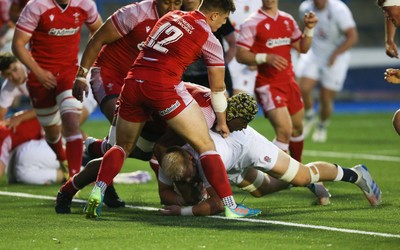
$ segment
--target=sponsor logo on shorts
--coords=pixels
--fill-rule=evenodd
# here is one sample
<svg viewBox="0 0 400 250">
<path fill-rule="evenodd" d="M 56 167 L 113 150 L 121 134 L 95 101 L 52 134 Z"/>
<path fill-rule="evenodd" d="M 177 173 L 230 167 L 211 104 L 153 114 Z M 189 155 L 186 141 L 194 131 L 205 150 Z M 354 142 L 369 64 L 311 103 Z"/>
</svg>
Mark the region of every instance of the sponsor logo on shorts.
<svg viewBox="0 0 400 250">
<path fill-rule="evenodd" d="M 166 109 L 164 110 L 159 111 L 160 116 L 165 116 L 169 114 L 175 110 L 181 105 L 178 100 L 176 102 Z"/>
<path fill-rule="evenodd" d="M 265 156 L 264 159 L 265 162 L 270 163 L 271 162 L 271 158 L 269 156 Z"/>
</svg>

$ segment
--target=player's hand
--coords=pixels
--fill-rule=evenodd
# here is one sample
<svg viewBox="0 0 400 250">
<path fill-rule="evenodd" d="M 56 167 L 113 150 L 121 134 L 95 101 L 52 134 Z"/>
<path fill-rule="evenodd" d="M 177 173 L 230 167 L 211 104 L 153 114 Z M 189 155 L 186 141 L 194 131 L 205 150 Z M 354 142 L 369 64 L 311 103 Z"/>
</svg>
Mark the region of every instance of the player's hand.
<svg viewBox="0 0 400 250">
<path fill-rule="evenodd" d="M 307 28 L 311 29 L 315 27 L 315 26 L 318 22 L 318 18 L 313 11 L 308 11 L 310 12 L 305 13 L 304 19 L 304 23 Z"/>
<path fill-rule="evenodd" d="M 215 131 L 220 134 L 223 138 L 227 138 L 228 137 L 230 132 L 229 133 L 229 129 L 226 123 L 224 124 L 217 124 L 215 127 Z"/>
<path fill-rule="evenodd" d="M 338 56 L 338 54 L 334 52 L 330 57 L 328 62 L 328 66 L 332 66 L 335 62 Z"/>
<path fill-rule="evenodd" d="M 15 133 L 16 131 L 17 126 L 24 120 L 22 117 L 17 115 L 18 116 L 13 116 L 9 118 L 7 123 L 7 127 Z"/>
<path fill-rule="evenodd" d="M 392 41 L 387 41 L 385 45 L 386 49 L 386 53 L 389 57 L 394 58 L 399 58 L 398 56 L 398 52 L 397 45 Z"/>
<path fill-rule="evenodd" d="M 76 78 L 73 86 L 72 93 L 75 98 L 80 101 L 83 102 L 83 94 L 85 91 L 85 96 L 87 99 L 89 93 L 88 86 L 86 82 L 86 80 L 84 80 L 81 78 Z"/>
<path fill-rule="evenodd" d="M 269 65 L 273 66 L 275 68 L 280 71 L 284 70 L 288 65 L 289 63 L 284 57 L 274 54 L 268 54 L 267 61 L 266 63 Z"/>
<path fill-rule="evenodd" d="M 173 205 L 169 206 L 166 206 L 162 209 L 159 210 L 161 214 L 166 215 L 178 216 L 181 215 L 181 207 L 177 205 Z"/>
<path fill-rule="evenodd" d="M 388 82 L 394 84 L 400 84 L 400 71 L 399 69 L 387 68 L 384 74 L 384 79 Z"/>
<path fill-rule="evenodd" d="M 48 71 L 44 69 L 40 69 L 36 76 L 39 82 L 47 89 L 52 89 L 56 87 L 57 85 L 56 77 L 49 71 Z"/>
</svg>

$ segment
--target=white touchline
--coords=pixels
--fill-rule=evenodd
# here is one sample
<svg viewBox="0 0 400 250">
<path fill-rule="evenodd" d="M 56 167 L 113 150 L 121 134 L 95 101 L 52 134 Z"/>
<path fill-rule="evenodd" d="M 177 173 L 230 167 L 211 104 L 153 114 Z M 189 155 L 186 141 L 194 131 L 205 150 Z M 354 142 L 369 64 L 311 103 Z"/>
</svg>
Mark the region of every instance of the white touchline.
<svg viewBox="0 0 400 250">
<path fill-rule="evenodd" d="M 209 216 L 214 218 L 228 220 L 233 220 L 249 222 L 256 223 L 271 224 L 287 226 L 313 229 L 317 229 L 329 231 L 336 231 L 338 232 L 349 233 L 367 235 L 395 238 L 400 238 L 400 234 L 394 234 L 374 232 L 341 228 L 329 227 L 325 226 L 321 226 L 306 224 L 294 223 L 281 221 L 265 220 L 256 219 L 248 218 L 234 218 L 232 219 L 221 216 Z M 50 196 L 38 195 L 34 195 L 26 193 L 0 191 L 0 195 L 17 197 L 37 199 L 55 200 L 55 197 Z M 158 211 L 159 208 L 139 206 L 126 205 L 127 208 L 136 209 L 150 211 Z M 77 199 L 73 199 L 73 202 L 80 203 L 86 203 L 86 200 Z"/>
<path fill-rule="evenodd" d="M 357 159 L 364 160 L 372 160 L 383 161 L 396 162 L 400 162 L 400 157 L 392 156 L 377 155 L 371 154 L 352 153 L 336 152 L 320 151 L 304 150 L 303 152 L 303 156 L 317 156 L 337 158 Z"/>
</svg>

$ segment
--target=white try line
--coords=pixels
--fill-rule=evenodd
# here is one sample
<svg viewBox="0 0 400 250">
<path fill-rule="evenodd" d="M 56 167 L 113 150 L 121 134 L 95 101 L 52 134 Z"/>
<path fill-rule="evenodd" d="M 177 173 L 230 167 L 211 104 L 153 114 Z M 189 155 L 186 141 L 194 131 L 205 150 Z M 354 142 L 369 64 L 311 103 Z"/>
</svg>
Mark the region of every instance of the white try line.
<svg viewBox="0 0 400 250">
<path fill-rule="evenodd" d="M 377 155 L 371 154 L 352 153 L 336 152 L 320 151 L 304 150 L 302 155 L 310 156 L 325 157 L 340 158 L 353 159 L 370 160 L 383 161 L 396 162 L 400 162 L 400 157 L 392 156 Z"/>
<path fill-rule="evenodd" d="M 400 234 L 394 234 L 374 232 L 341 228 L 314 225 L 286 222 L 282 221 L 264 220 L 249 218 L 236 218 L 232 219 L 221 216 L 210 216 L 210 217 L 219 219 L 230 220 L 242 221 L 256 223 L 270 224 L 286 226 L 305 228 L 339 232 L 366 235 L 385 237 L 396 238 L 400 238 Z M 29 194 L 25 193 L 13 192 L 0 191 L 0 195 L 7 196 L 27 198 L 51 200 L 55 200 L 55 197 L 50 196 L 36 195 Z M 127 205 L 125 206 L 132 209 L 151 211 L 158 211 L 159 208 L 139 206 Z M 73 199 L 73 202 L 80 203 L 86 203 L 86 201 L 79 199 Z"/>
</svg>

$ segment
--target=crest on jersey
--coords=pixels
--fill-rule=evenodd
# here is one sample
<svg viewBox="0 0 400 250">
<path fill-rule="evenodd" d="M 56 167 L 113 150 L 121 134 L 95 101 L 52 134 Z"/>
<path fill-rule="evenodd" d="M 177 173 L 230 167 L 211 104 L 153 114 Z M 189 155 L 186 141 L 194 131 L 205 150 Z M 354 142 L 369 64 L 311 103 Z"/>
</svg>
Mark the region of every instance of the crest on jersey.
<svg viewBox="0 0 400 250">
<path fill-rule="evenodd" d="M 152 29 L 151 28 L 150 26 L 146 26 L 146 33 L 150 33 L 148 32 Z"/>
<path fill-rule="evenodd" d="M 49 17 L 52 22 L 54 19 L 54 15 L 50 15 Z"/>
<path fill-rule="evenodd" d="M 265 156 L 264 159 L 265 162 L 270 163 L 271 163 L 271 158 L 269 156 Z"/>
<path fill-rule="evenodd" d="M 270 25 L 271 24 L 267 23 L 266 22 L 265 27 L 267 30 L 270 30 Z"/>
<path fill-rule="evenodd" d="M 76 12 L 72 15 L 75 17 L 75 23 L 79 23 L 79 19 L 80 13 Z"/>
<path fill-rule="evenodd" d="M 284 22 L 284 23 L 286 26 L 287 31 L 290 31 L 291 30 L 290 27 L 289 23 L 286 19 Z"/>
<path fill-rule="evenodd" d="M 114 84 L 113 83 L 109 83 L 108 82 L 107 87 L 109 90 L 110 91 L 112 91 Z"/>
</svg>

